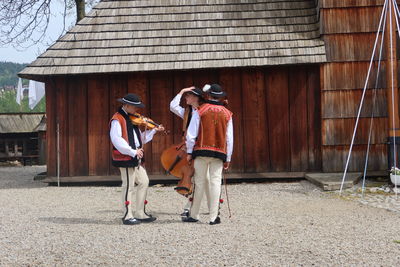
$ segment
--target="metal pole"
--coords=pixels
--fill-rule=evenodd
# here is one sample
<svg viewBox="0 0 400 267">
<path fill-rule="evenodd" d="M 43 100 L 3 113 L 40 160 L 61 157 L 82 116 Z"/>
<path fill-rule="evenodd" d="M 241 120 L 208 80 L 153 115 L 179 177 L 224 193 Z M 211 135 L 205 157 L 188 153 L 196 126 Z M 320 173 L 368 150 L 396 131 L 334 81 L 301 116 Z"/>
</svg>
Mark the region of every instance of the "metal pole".
<svg viewBox="0 0 400 267">
<path fill-rule="evenodd" d="M 396 139 L 400 138 L 399 118 L 398 89 L 398 84 L 397 73 L 398 69 L 397 64 L 397 59 L 396 48 L 397 44 L 395 21 L 395 15 L 393 7 L 393 0 L 389 0 L 389 4 L 387 6 L 387 10 L 388 20 L 386 24 L 386 31 L 387 33 L 385 37 L 386 41 L 386 51 L 387 61 L 386 66 L 387 88 L 387 97 L 388 117 L 389 121 L 388 138 L 389 143 L 388 152 L 388 157 L 389 169 L 393 166 L 397 166 L 398 158 L 397 160 L 396 143 Z M 393 151 L 390 150 L 393 146 Z"/>
<path fill-rule="evenodd" d="M 60 140 L 59 135 L 59 123 L 57 119 L 57 183 L 59 188 L 60 186 L 60 151 L 59 138 Z"/>
</svg>

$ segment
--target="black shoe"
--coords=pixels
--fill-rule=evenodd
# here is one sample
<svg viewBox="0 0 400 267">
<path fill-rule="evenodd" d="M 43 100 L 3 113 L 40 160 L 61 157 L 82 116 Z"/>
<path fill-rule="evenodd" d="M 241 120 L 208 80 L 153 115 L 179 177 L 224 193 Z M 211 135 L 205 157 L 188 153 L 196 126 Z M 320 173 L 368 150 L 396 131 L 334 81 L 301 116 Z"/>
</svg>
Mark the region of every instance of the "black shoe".
<svg viewBox="0 0 400 267">
<path fill-rule="evenodd" d="M 154 217 L 152 215 L 145 212 L 143 213 L 149 217 Z"/>
<path fill-rule="evenodd" d="M 198 220 L 191 217 L 182 217 L 182 221 L 185 222 L 198 222 Z"/>
<path fill-rule="evenodd" d="M 183 213 L 179 214 L 183 217 L 189 217 L 189 210 L 188 209 L 184 209 Z"/>
<path fill-rule="evenodd" d="M 136 218 L 134 218 L 140 222 L 144 223 L 148 223 L 152 222 L 156 220 L 156 217 L 150 217 L 142 219 Z"/>
<path fill-rule="evenodd" d="M 140 224 L 141 222 L 134 218 L 130 218 L 128 219 L 122 219 L 124 225 L 131 225 Z"/>
<path fill-rule="evenodd" d="M 218 217 L 213 221 L 208 224 L 213 225 L 220 224 L 221 222 L 221 221 L 220 217 Z"/>
</svg>

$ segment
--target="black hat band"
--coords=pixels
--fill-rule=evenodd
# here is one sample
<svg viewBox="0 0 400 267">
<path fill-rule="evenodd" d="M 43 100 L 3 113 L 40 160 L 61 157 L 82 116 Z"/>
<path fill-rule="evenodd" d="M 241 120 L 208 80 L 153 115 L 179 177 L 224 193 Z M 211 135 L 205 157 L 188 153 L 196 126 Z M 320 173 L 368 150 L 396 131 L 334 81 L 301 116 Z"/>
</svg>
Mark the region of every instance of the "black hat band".
<svg viewBox="0 0 400 267">
<path fill-rule="evenodd" d="M 201 94 L 193 90 L 192 90 L 188 93 L 191 93 L 195 95 L 200 96 Z"/>
<path fill-rule="evenodd" d="M 221 91 L 220 92 L 212 91 L 211 91 L 209 92 L 213 94 L 218 94 L 219 95 L 225 93 Z"/>
<path fill-rule="evenodd" d="M 139 102 L 130 101 L 124 98 L 122 98 L 123 100 L 124 101 L 128 103 L 133 105 L 137 105 L 141 104 L 140 100 Z"/>
</svg>

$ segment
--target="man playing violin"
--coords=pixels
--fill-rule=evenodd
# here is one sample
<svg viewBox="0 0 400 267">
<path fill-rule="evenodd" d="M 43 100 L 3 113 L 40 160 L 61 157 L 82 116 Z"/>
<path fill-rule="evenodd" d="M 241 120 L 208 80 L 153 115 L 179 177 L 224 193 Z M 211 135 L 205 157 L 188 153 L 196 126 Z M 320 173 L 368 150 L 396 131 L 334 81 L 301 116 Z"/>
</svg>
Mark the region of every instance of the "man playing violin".
<svg viewBox="0 0 400 267">
<path fill-rule="evenodd" d="M 220 224 L 221 220 L 218 216 L 219 206 L 219 199 L 221 192 L 222 171 L 229 168 L 233 147 L 233 135 L 232 112 L 227 109 L 219 100 L 227 95 L 218 84 L 212 84 L 207 91 L 209 99 L 206 103 L 200 106 L 198 110 L 194 113 L 190 122 L 186 136 L 187 156 L 189 162 L 194 159 L 194 178 L 195 188 L 192 206 L 188 217 L 181 219 L 185 222 L 197 222 L 199 219 L 199 213 L 201 202 L 208 179 L 210 184 L 210 196 L 208 200 L 210 204 L 210 225 Z M 206 176 L 209 172 L 209 178 Z"/>
<path fill-rule="evenodd" d="M 141 164 L 144 154 L 143 145 L 151 140 L 157 131 L 164 131 L 164 127 L 161 125 L 153 129 L 142 132 L 137 125 L 133 124 L 129 116 L 135 114 L 139 109 L 145 107 L 139 96 L 135 94 L 128 94 L 122 98 L 117 100 L 123 104 L 119 109 L 112 117 L 110 123 L 110 137 L 112 144 L 112 164 L 120 170 L 122 182 L 122 199 L 124 207 L 124 214 L 122 220 L 123 224 L 128 225 L 138 224 L 142 222 L 154 222 L 156 218 L 145 213 L 145 202 L 149 183 L 149 179 L 146 170 Z M 135 212 L 132 211 L 133 188 L 137 183 L 136 195 Z"/>
<path fill-rule="evenodd" d="M 182 89 L 174 98 L 170 103 L 170 108 L 171 112 L 172 112 L 178 116 L 183 119 L 183 139 L 186 140 L 186 132 L 192 116 L 194 112 L 198 109 L 199 106 L 205 102 L 202 96 L 203 94 L 202 90 L 196 87 L 192 86 L 187 88 Z M 190 198 L 184 207 L 184 212 L 180 215 L 186 217 L 189 215 L 189 211 L 192 203 Z M 190 170 L 181 174 L 184 175 L 189 172 L 193 175 L 194 171 L 193 166 L 188 164 L 188 165 L 184 167 Z M 179 105 L 182 97 L 184 97 L 187 105 L 186 109 Z M 209 198 L 209 188 L 207 183 L 204 190 L 208 200 Z"/>
</svg>

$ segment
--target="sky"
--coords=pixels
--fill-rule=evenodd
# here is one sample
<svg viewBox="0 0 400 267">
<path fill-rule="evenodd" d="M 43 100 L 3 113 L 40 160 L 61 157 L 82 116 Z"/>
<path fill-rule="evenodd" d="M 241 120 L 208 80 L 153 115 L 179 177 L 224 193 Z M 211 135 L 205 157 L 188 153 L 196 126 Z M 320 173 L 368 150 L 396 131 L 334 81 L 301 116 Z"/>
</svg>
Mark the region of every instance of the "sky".
<svg viewBox="0 0 400 267">
<path fill-rule="evenodd" d="M 52 44 L 60 37 L 61 31 L 63 27 L 63 18 L 62 13 L 64 8 L 63 4 L 63 0 L 56 0 L 52 5 L 52 15 L 50 21 L 49 27 L 47 31 L 45 40 L 42 44 L 38 44 L 28 48 L 21 51 L 21 48 L 15 49 L 11 45 L 5 46 L 0 46 L 0 61 L 3 61 L 19 63 L 30 63 L 36 59 L 40 55 Z M 67 29 L 73 25 L 75 21 L 75 15 L 69 15 L 66 19 L 66 27 Z"/>
</svg>

